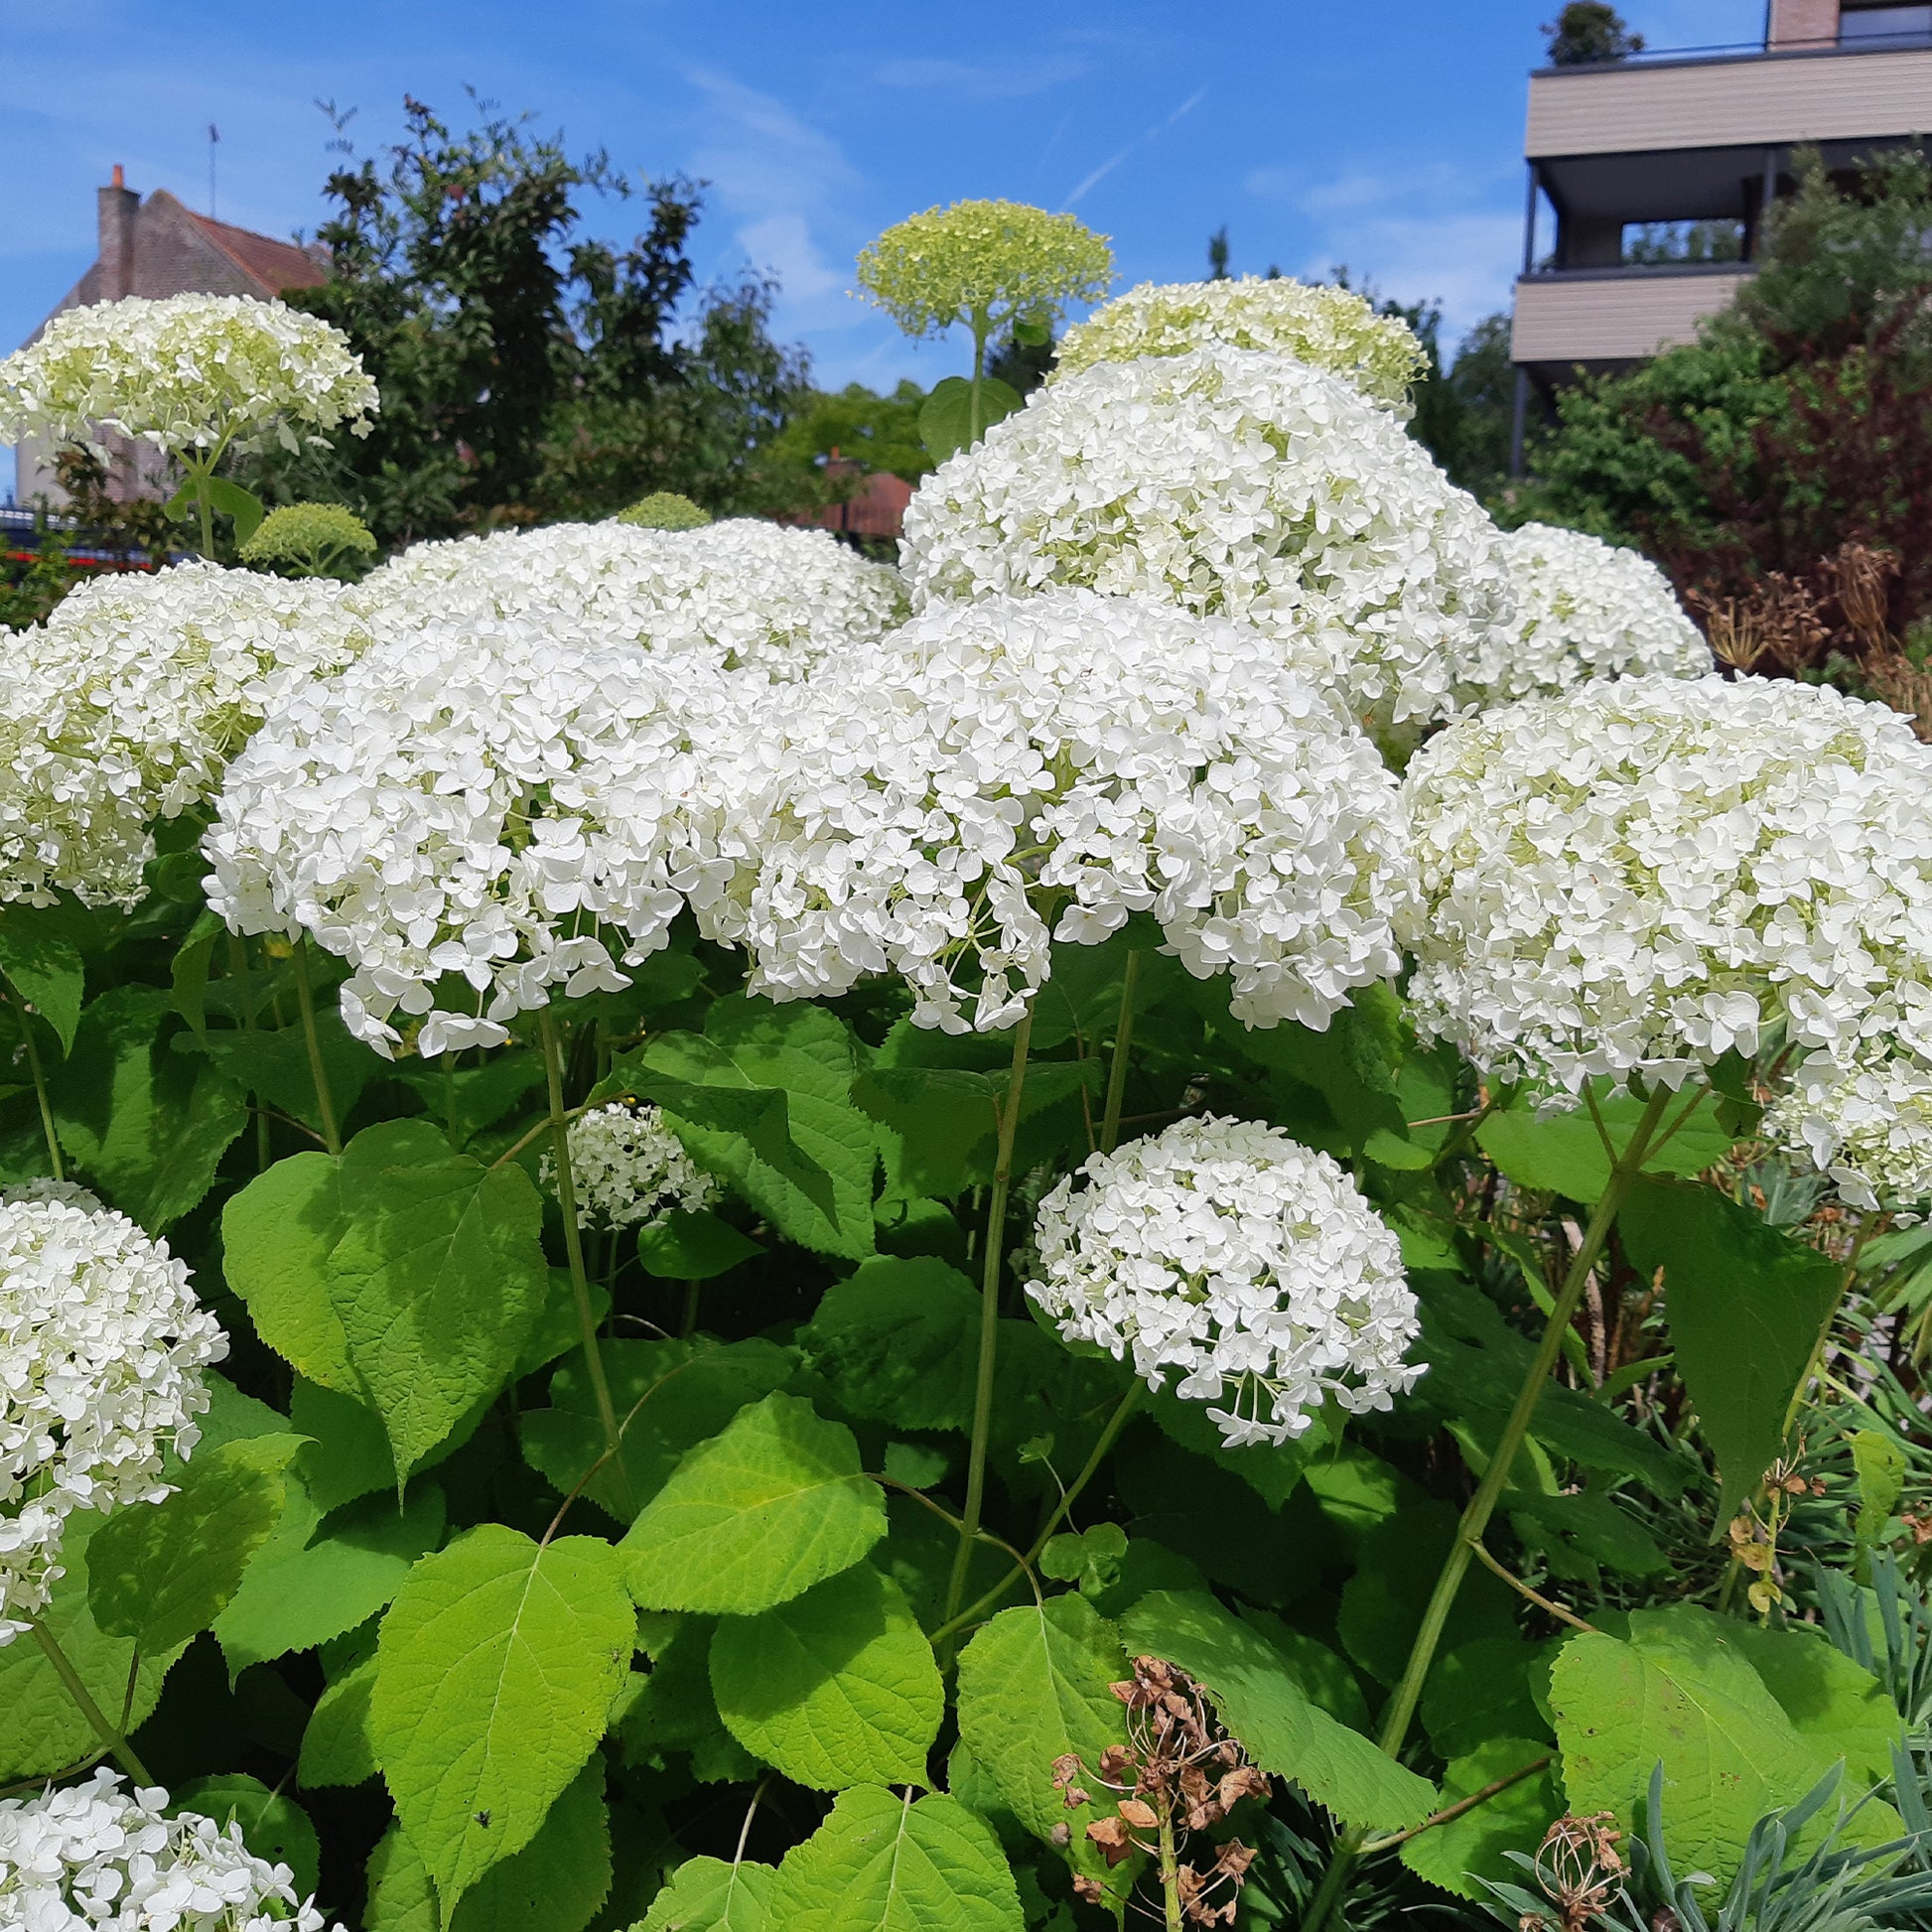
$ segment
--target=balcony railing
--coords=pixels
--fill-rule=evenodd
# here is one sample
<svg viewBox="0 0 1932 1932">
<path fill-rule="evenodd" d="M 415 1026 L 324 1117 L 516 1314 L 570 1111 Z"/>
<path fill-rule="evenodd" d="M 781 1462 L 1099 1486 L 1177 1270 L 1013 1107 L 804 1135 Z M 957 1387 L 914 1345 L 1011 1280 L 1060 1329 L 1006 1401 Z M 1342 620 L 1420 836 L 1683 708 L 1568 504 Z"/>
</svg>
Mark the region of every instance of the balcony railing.
<svg viewBox="0 0 1932 1932">
<path fill-rule="evenodd" d="M 1932 32 L 1906 32 L 1785 41 L 1772 48 L 1761 41 L 1660 49 L 1650 49 L 1604 61 L 1551 65 L 1532 69 L 1536 75 L 1614 71 L 1621 69 L 1742 61 L 1814 58 L 1823 55 L 1875 53 L 1932 48 Z"/>
</svg>

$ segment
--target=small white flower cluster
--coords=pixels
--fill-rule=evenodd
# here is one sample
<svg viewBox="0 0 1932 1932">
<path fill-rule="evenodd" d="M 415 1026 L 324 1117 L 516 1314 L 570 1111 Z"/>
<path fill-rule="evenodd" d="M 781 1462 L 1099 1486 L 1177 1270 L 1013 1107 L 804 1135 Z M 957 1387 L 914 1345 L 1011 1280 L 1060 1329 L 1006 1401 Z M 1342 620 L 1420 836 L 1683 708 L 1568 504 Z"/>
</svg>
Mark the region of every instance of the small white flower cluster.
<svg viewBox="0 0 1932 1932">
<path fill-rule="evenodd" d="M 1932 756 L 1896 712 L 1799 682 L 1710 677 L 1693 680 L 1654 676 L 1591 684 L 1458 720 L 1417 754 L 1403 786 L 1424 900 L 1404 934 L 1419 963 L 1409 991 L 1418 1030 L 1458 1043 L 1487 1074 L 1528 1080 L 1574 1096 L 1590 1076 L 1629 1076 L 1671 1088 L 1733 1048 L 1749 1056 L 1777 1038 L 1801 1054 L 1852 1064 L 1881 1000 L 1932 986 Z"/>
<path fill-rule="evenodd" d="M 958 1032 L 1010 1026 L 1047 975 L 1051 939 L 1094 944 L 1144 910 L 1193 975 L 1230 974 L 1234 1014 L 1255 1027 L 1290 1019 L 1321 1029 L 1353 989 L 1399 970 L 1392 920 L 1411 890 L 1393 779 L 1367 739 L 1244 627 L 1145 602 L 1062 592 L 932 607 L 843 675 L 817 681 L 809 708 L 773 686 L 748 721 L 722 720 L 700 760 L 714 803 L 704 864 L 692 872 L 692 903 L 706 935 L 750 950 L 753 991 L 780 1000 L 839 994 L 870 973 L 899 973 L 916 993 L 915 1024 Z"/>
<path fill-rule="evenodd" d="M 193 1297 L 185 1265 L 121 1214 L 43 1197 L 0 1205 L 0 1646 L 21 1633 L 61 1574 L 58 1560 L 67 1516 L 78 1508 L 106 1511 L 119 1505 L 158 1500 L 169 1491 L 159 1478 L 167 1449 L 186 1456 L 200 1437 L 196 1418 L 208 1407 L 201 1370 L 226 1355 L 226 1337 Z"/>
<path fill-rule="evenodd" d="M 0 442 L 34 437 L 56 442 L 90 440 L 104 427 L 171 453 L 258 448 L 271 441 L 292 452 L 306 443 L 326 447 L 326 433 L 345 427 L 364 437 L 378 402 L 376 389 L 341 330 L 281 303 L 242 297 L 188 294 L 159 299 L 130 298 L 69 309 L 51 319 L 35 342 L 0 362 Z"/>
<path fill-rule="evenodd" d="M 1291 660 L 1324 662 L 1350 714 L 1404 738 L 1450 711 L 1457 669 L 1506 639 L 1514 620 L 1513 591 L 1494 525 L 1388 414 L 1343 382 L 1280 355 L 1219 347 L 1095 367 L 1053 383 L 927 479 L 907 509 L 902 556 L 915 602 L 1028 594 L 1057 585 L 1156 599 L 1194 614 L 1232 617 L 1262 629 Z"/>
<path fill-rule="evenodd" d="M 403 628 L 422 619 L 547 620 L 554 633 L 590 642 L 637 645 L 657 654 L 694 657 L 710 669 L 752 669 L 781 680 L 805 677 L 825 655 L 877 638 L 904 618 L 905 593 L 897 571 L 857 555 L 827 531 L 786 528 L 759 519 L 738 519 L 681 530 L 643 528 L 614 520 L 418 544 L 381 566 L 345 595 L 381 628 Z"/>
<path fill-rule="evenodd" d="M 1517 589 L 1518 623 L 1508 634 L 1492 634 L 1471 664 L 1458 667 L 1458 696 L 1465 705 L 1489 706 L 1536 694 L 1557 692 L 1587 680 L 1648 674 L 1695 677 L 1714 669 L 1711 649 L 1683 610 L 1663 572 L 1637 552 L 1609 545 L 1581 532 L 1531 522 L 1502 536 L 1502 548 Z"/>
<path fill-rule="evenodd" d="M 1098 1344 L 1160 1390 L 1173 1373 L 1180 1397 L 1222 1405 L 1209 1411 L 1229 1446 L 1286 1442 L 1304 1433 L 1326 1394 L 1352 1414 L 1387 1408 L 1424 1370 L 1401 1359 L 1420 1331 L 1416 1300 L 1406 1285 L 1397 1238 L 1335 1161 L 1263 1124 L 1207 1117 L 1180 1121 L 1159 1135 L 1089 1159 L 1080 1171 L 1084 1188 L 1065 1176 L 1041 1202 L 1035 1226 L 1040 1278 L 1026 1291 L 1069 1339 Z"/>
<path fill-rule="evenodd" d="M 581 1115 L 566 1129 L 579 1227 L 655 1227 L 675 1213 L 701 1209 L 717 1197 L 713 1179 L 693 1163 L 654 1105 L 617 1102 Z M 539 1164 L 543 1184 L 554 1187 L 554 1156 L 547 1151 Z"/>
<path fill-rule="evenodd" d="M 425 1055 L 507 1040 L 506 1021 L 545 1004 L 554 985 L 574 996 L 625 986 L 612 949 L 633 964 L 661 946 L 683 901 L 673 883 L 677 834 L 691 777 L 684 721 L 709 681 L 680 672 L 675 707 L 662 669 L 634 648 L 600 648 L 553 636 L 542 618 L 424 620 L 384 640 L 339 675 L 292 692 L 230 767 L 205 845 L 209 905 L 236 931 L 307 933 L 353 968 L 341 996 L 348 1031 L 386 1055 L 408 1046 Z M 412 1042 L 390 1021 L 397 1012 L 422 1024 Z"/>
<path fill-rule="evenodd" d="M 0 1800 L 0 1924 L 26 1932 L 323 1932 L 325 1918 L 312 1901 L 298 1898 L 290 1866 L 261 1860 L 247 1850 L 238 1827 L 189 1812 L 167 1817 L 168 1793 L 157 1786 L 121 1792 L 117 1775 L 102 1767 L 84 1784 L 47 1790 L 32 1798 Z"/>
<path fill-rule="evenodd" d="M 1795 1071 L 1791 1089 L 1766 1112 L 1764 1132 L 1807 1156 L 1819 1171 L 1828 1174 L 1846 1203 L 1864 1210 L 1921 1203 L 1932 1197 L 1932 1060 L 1922 1034 L 1913 1052 L 1875 1045 L 1869 1058 L 1820 1055 L 1806 1059 Z M 1921 1005 L 1929 989 L 1919 988 Z"/>
<path fill-rule="evenodd" d="M 1411 412 L 1411 388 L 1429 366 L 1426 352 L 1414 332 L 1400 317 L 1379 315 L 1366 298 L 1341 286 L 1305 284 L 1291 278 L 1246 276 L 1205 282 L 1138 286 L 1101 307 L 1087 320 L 1066 331 L 1048 381 L 1058 381 L 1100 363 L 1175 354 L 1213 346 L 1258 350 L 1288 356 L 1340 378 L 1405 421 Z"/>
<path fill-rule="evenodd" d="M 142 868 L 154 853 L 153 823 L 206 801 L 232 756 L 284 693 L 347 661 L 367 643 L 367 631 L 342 604 L 338 588 L 193 562 L 156 572 L 99 578 L 72 590 L 44 624 L 7 635 L 8 674 L 0 708 L 0 898 L 48 902 L 59 887 L 91 903 L 132 904 L 142 894 Z"/>
</svg>

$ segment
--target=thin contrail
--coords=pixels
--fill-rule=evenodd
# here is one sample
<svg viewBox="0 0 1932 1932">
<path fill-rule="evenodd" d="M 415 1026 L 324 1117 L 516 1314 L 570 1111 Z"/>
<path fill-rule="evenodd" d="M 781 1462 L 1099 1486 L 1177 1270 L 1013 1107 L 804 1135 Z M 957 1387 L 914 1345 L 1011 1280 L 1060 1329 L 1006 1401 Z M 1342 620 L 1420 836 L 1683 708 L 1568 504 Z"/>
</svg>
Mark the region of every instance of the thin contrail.
<svg viewBox="0 0 1932 1932">
<path fill-rule="evenodd" d="M 1165 119 L 1125 146 L 1082 180 L 1063 202 L 1063 209 L 1070 209 L 1102 180 L 1139 148 L 1151 142 L 1177 122 L 1200 103 L 1209 89 L 1204 83 Z"/>
</svg>

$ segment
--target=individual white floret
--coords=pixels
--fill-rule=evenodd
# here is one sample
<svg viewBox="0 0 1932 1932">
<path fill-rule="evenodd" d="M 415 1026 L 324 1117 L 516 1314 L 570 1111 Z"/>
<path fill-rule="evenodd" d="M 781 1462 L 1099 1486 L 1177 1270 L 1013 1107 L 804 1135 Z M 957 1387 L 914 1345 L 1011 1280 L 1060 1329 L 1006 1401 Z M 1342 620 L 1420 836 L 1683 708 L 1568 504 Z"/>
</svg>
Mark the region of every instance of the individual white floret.
<svg viewBox="0 0 1932 1932">
<path fill-rule="evenodd" d="M 1406 1284 L 1398 1240 L 1336 1162 L 1265 1124 L 1207 1117 L 1180 1121 L 1157 1136 L 1093 1157 L 1042 1199 L 1035 1225 L 1039 1278 L 1026 1290 L 1068 1339 L 1092 1343 L 1125 1360 L 1157 1391 L 1173 1378 L 1178 1396 L 1219 1405 L 1209 1411 L 1229 1446 L 1285 1442 L 1304 1433 L 1326 1395 L 1352 1414 L 1386 1408 L 1424 1372 L 1401 1358 L 1420 1333 L 1417 1303 Z"/>
<path fill-rule="evenodd" d="M 614 1228 L 658 1226 L 674 1213 L 703 1209 L 717 1196 L 716 1182 L 693 1163 L 655 1105 L 617 1102 L 579 1116 L 566 1130 L 579 1226 Z M 554 1156 L 546 1151 L 539 1166 L 542 1181 L 554 1188 Z"/>
<path fill-rule="evenodd" d="M 775 678 L 803 678 L 827 655 L 880 636 L 904 617 L 905 592 L 896 570 L 861 557 L 827 532 L 783 527 L 759 519 L 737 519 L 678 531 L 638 527 L 613 520 L 417 544 L 374 571 L 346 596 L 380 627 L 405 626 L 425 616 L 448 623 L 464 617 L 548 621 L 554 630 L 587 642 L 635 644 L 663 656 L 693 657 L 708 668 L 757 670 Z"/>
<path fill-rule="evenodd" d="M 690 873 L 692 903 L 708 935 L 751 951 L 753 990 L 778 1000 L 840 993 L 870 974 L 897 973 L 915 993 L 914 1022 L 956 1032 L 1010 1026 L 1048 974 L 1050 942 L 1096 943 L 1145 911 L 1192 975 L 1229 974 L 1233 1013 L 1255 1027 L 1290 1019 L 1320 1029 L 1356 988 L 1398 970 L 1392 918 L 1410 889 L 1393 779 L 1364 736 L 1245 627 L 1148 603 L 1060 591 L 1035 598 L 934 606 L 875 649 L 814 681 L 808 707 L 773 686 L 750 718 L 724 726 L 700 761 L 712 811 L 706 860 Z"/>
<path fill-rule="evenodd" d="M 46 903 L 62 888 L 90 903 L 133 904 L 143 893 L 142 868 L 154 853 L 153 824 L 207 801 L 229 759 L 283 693 L 345 662 L 367 643 L 367 628 L 342 605 L 339 588 L 193 562 L 158 571 L 97 579 L 72 590 L 44 624 L 6 635 L 7 675 L 0 699 L 0 898 Z"/>
<path fill-rule="evenodd" d="M 1587 680 L 1655 673 L 1689 678 L 1714 669 L 1711 648 L 1681 607 L 1666 576 L 1644 556 L 1579 532 L 1533 523 L 1503 534 L 1502 547 L 1515 582 L 1518 622 L 1507 634 L 1492 634 L 1472 663 L 1458 667 L 1458 697 L 1464 705 L 1492 705 L 1539 693 L 1555 693 Z"/>
<path fill-rule="evenodd" d="M 289 1865 L 266 1862 L 247 1851 L 239 1827 L 187 1811 L 168 1817 L 169 1794 L 158 1786 L 121 1791 L 118 1775 L 103 1767 L 83 1784 L 50 1788 L 30 1797 L 0 1800 L 0 1924 L 26 1932 L 324 1932 L 324 1913 L 298 1895 Z"/>
<path fill-rule="evenodd" d="M 1412 328 L 1399 317 L 1378 314 L 1371 302 L 1351 290 L 1331 285 L 1309 285 L 1290 278 L 1245 276 L 1206 282 L 1138 286 L 1103 306 L 1063 336 L 1048 381 L 1058 381 L 1095 365 L 1220 346 L 1282 354 L 1342 379 L 1405 421 L 1412 412 L 1411 389 L 1428 367 L 1427 353 Z"/>
<path fill-rule="evenodd" d="M 1264 631 L 1289 658 L 1323 662 L 1350 714 L 1405 742 L 1451 709 L 1457 666 L 1477 661 L 1514 623 L 1513 592 L 1493 524 L 1384 410 L 1338 379 L 1277 354 L 1218 348 L 1096 366 L 1050 385 L 924 481 L 907 510 L 901 556 L 916 604 L 1074 587 L 1165 601 L 1192 614 L 1235 618 Z"/>
<path fill-rule="evenodd" d="M 502 1044 L 515 1015 L 543 1007 L 557 987 L 574 996 L 626 986 L 621 969 L 660 948 L 683 901 L 673 880 L 690 768 L 679 712 L 698 701 L 703 677 L 680 666 L 674 683 L 636 648 L 595 648 L 554 636 L 541 618 L 429 620 L 385 640 L 342 674 L 292 693 L 229 770 L 205 847 L 209 904 L 237 931 L 304 933 L 351 965 L 340 999 L 348 1031 L 385 1054 Z"/>
<path fill-rule="evenodd" d="M 186 294 L 161 299 L 131 298 L 67 309 L 49 321 L 35 342 L 0 362 L 0 440 L 93 441 L 103 428 L 174 454 L 328 444 L 329 434 L 344 428 L 365 437 L 378 402 L 376 388 L 340 329 L 281 303 L 244 297 Z"/>
<path fill-rule="evenodd" d="M 1577 1095 L 1587 1078 L 1605 1075 L 1672 1087 L 1733 1049 L 1749 1056 L 1775 1037 L 1801 1055 L 1841 1056 L 1863 1037 L 1877 1001 L 1926 984 L 1932 955 L 1932 757 L 1900 715 L 1821 686 L 1712 675 L 1694 681 L 1655 676 L 1588 684 L 1459 720 L 1421 750 L 1403 790 L 1423 891 L 1422 909 L 1403 929 L 1419 964 L 1409 991 L 1419 1031 L 1459 1044 L 1485 1072 Z"/>
<path fill-rule="evenodd" d="M 76 1509 L 106 1510 L 167 1495 L 160 1476 L 167 1450 L 187 1456 L 201 1434 L 196 1420 L 208 1406 L 201 1370 L 226 1355 L 226 1339 L 215 1319 L 195 1302 L 185 1265 L 118 1212 L 45 1198 L 0 1204 L 0 1646 L 21 1633 L 61 1574 L 58 1559 L 67 1517 Z"/>
</svg>

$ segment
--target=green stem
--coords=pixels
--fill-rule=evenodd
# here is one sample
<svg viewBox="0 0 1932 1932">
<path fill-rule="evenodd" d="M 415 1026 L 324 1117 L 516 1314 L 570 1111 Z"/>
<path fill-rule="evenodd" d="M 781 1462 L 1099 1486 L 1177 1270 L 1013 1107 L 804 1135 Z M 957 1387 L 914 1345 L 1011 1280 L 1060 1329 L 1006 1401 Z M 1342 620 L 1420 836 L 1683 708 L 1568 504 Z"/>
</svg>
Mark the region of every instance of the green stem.
<svg viewBox="0 0 1932 1932">
<path fill-rule="evenodd" d="M 969 449 L 980 441 L 983 428 L 982 384 L 984 375 L 986 344 L 991 325 L 983 313 L 975 311 L 971 319 L 974 341 L 974 360 L 970 391 L 969 420 Z"/>
<path fill-rule="evenodd" d="M 190 465 L 190 475 L 195 484 L 201 536 L 201 555 L 211 562 L 214 558 L 213 509 L 208 487 L 212 469 Z"/>
<path fill-rule="evenodd" d="M 18 1009 L 28 1061 L 36 1093 L 46 1143 L 55 1180 L 65 1180 L 66 1173 L 52 1112 L 48 1086 L 33 1030 L 33 1014 L 23 1006 Z"/>
<path fill-rule="evenodd" d="M 55 1672 L 87 1723 L 106 1749 L 114 1755 L 139 1786 L 153 1786 L 156 1782 L 124 1734 L 110 1724 L 51 1631 L 42 1620 L 29 1618 L 29 1627 Z"/>
<path fill-rule="evenodd" d="M 691 1280 L 685 1284 L 685 1298 L 680 1336 L 687 1338 L 696 1331 L 701 1306 L 701 1281 Z"/>
<path fill-rule="evenodd" d="M 1458 1525 L 1457 1533 L 1427 1606 L 1402 1679 L 1387 1709 L 1379 1743 L 1385 1754 L 1397 1758 L 1406 1739 L 1425 1682 L 1462 1583 L 1524 1444 L 1534 1412 L 1560 1354 L 1564 1340 L 1626 1193 L 1650 1153 L 1671 1094 L 1661 1087 L 1650 1099 L 1631 1139 L 1611 1167 L 1608 1181 L 1594 1208 L 1557 1296 L 1541 1341 L 1487 1468 Z M 1365 1835 L 1355 1830 L 1343 1837 L 1303 1922 L 1302 1932 L 1317 1932 L 1340 1895 Z"/>
<path fill-rule="evenodd" d="M 1128 953 L 1105 1099 L 1099 1149 L 1103 1155 L 1113 1152 L 1117 1144 L 1135 1017 L 1135 1005 L 1143 953 L 1136 949 Z"/>
<path fill-rule="evenodd" d="M 557 1195 L 563 1221 L 569 1270 L 588 1371 L 610 1458 L 628 1504 L 629 1486 L 622 1456 L 621 1435 L 603 1361 L 583 1251 L 568 1143 L 569 1114 L 563 1103 L 562 1056 L 555 1020 L 547 1006 L 540 1012 L 539 1027 L 547 1083 Z"/>
<path fill-rule="evenodd" d="M 322 1054 L 311 986 L 308 973 L 306 939 L 298 938 L 293 949 L 293 963 L 300 1014 L 325 1146 L 332 1156 L 341 1156 L 342 1143 L 330 1085 Z"/>
<path fill-rule="evenodd" d="M 241 1023 L 243 1032 L 253 1034 L 257 1027 L 257 1008 L 254 984 L 247 956 L 246 943 L 240 935 L 230 930 L 227 936 L 230 975 L 237 981 L 241 1002 Z M 268 1115 L 260 1104 L 260 1096 L 256 1095 L 255 1118 L 258 1173 L 265 1171 L 270 1164 L 271 1146 Z"/>
<path fill-rule="evenodd" d="M 1033 1019 L 1031 1004 L 1016 1026 L 1010 1079 L 999 1110 L 996 1169 L 989 1199 L 982 1273 L 982 1316 L 967 1485 L 959 1545 L 953 1565 L 946 1602 L 946 1622 L 955 1616 L 964 1593 L 973 1543 L 980 1528 L 994 1392 L 1004 1236 L 1015 1140 L 1020 1117 Z"/>
<path fill-rule="evenodd" d="M 1179 1893 L 1176 1856 L 1171 1804 L 1164 1795 L 1159 1826 L 1159 1863 L 1164 1901 L 1166 1932 L 1184 1932 L 1184 1921 Z"/>
</svg>

